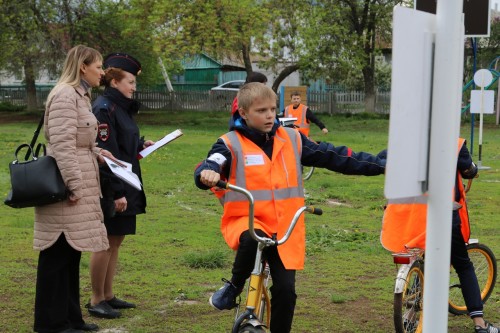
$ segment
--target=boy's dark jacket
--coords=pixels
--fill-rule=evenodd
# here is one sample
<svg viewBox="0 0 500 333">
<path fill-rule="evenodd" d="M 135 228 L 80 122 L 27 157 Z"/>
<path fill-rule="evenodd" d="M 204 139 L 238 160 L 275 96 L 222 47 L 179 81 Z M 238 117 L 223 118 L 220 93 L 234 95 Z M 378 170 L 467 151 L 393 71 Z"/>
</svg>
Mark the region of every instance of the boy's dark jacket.
<svg viewBox="0 0 500 333">
<path fill-rule="evenodd" d="M 332 171 L 350 175 L 362 175 L 371 176 L 385 173 L 385 150 L 381 152 L 376 156 L 363 152 L 355 153 L 350 148 L 343 146 L 336 147 L 329 143 L 325 142 L 315 142 L 310 140 L 301 133 L 302 147 L 302 151 L 301 164 L 305 166 L 312 166 L 322 168 L 326 168 Z M 274 136 L 277 129 L 280 125 L 277 120 L 271 132 L 266 134 L 259 133 L 249 128 L 239 114 L 235 112 L 234 117 L 234 124 L 230 130 L 235 130 L 252 141 L 259 146 L 271 160 Z M 219 166 L 215 161 L 205 160 L 197 166 L 194 176 L 196 186 L 203 190 L 209 188 L 200 182 L 200 172 L 206 169 L 213 170 L 220 173 L 227 179 L 229 178 L 229 168 L 232 158 L 231 153 L 222 140 L 219 138 L 207 155 L 208 157 L 216 153 L 222 154 L 226 159 L 225 168 L 221 171 Z"/>
</svg>

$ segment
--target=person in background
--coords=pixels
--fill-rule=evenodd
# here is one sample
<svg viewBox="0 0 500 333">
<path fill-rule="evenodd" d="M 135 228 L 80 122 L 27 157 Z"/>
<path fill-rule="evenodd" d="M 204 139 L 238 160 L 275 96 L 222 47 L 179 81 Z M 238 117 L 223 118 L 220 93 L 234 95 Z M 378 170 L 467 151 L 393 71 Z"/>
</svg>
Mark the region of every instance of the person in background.
<svg viewBox="0 0 500 333">
<path fill-rule="evenodd" d="M 267 77 L 263 74 L 259 72 L 252 72 L 246 76 L 245 84 L 251 82 L 261 82 L 259 83 L 267 84 Z M 231 116 L 229 122 L 229 131 L 234 124 L 234 119 L 233 119 L 235 114 L 238 110 L 238 99 L 239 98 L 235 97 L 232 104 L 231 112 Z"/>
<path fill-rule="evenodd" d="M 138 190 L 116 177 L 107 167 L 102 167 L 101 174 L 103 187 L 102 191 L 107 197 L 102 201 L 111 203 L 111 207 L 103 206 L 105 217 L 104 222 L 106 227 L 110 248 L 106 250 L 92 254 L 90 261 L 90 269 L 92 289 L 92 295 L 87 307 L 90 314 L 97 317 L 112 319 L 120 317 L 121 313 L 119 309 L 135 308 L 136 305 L 116 297 L 113 290 L 113 281 L 115 276 L 120 246 L 127 235 L 136 234 L 136 215 L 145 213 L 146 203 L 146 198 L 143 190 Z M 145 141 L 140 135 L 139 129 L 134 119 L 139 110 L 140 105 L 138 101 L 133 99 L 133 94 L 136 90 L 136 77 L 141 71 L 141 65 L 139 61 L 128 54 L 120 53 L 114 53 L 107 56 L 104 60 L 105 74 L 103 78 L 105 89 L 103 95 L 98 97 L 93 105 L 93 112 L 99 121 L 98 146 L 109 150 L 117 159 L 130 163 L 133 171 L 142 181 L 140 164 L 137 156 L 140 151 L 155 143 L 149 140 Z"/>
<path fill-rule="evenodd" d="M 328 129 L 326 127 L 314 114 L 307 106 L 301 103 L 301 97 L 300 92 L 296 91 L 291 93 L 291 104 L 285 108 L 283 113 L 283 117 L 292 117 L 297 119 L 294 124 L 302 134 L 309 138 L 310 126 L 311 122 L 317 125 L 325 135 L 328 133 Z"/>
<path fill-rule="evenodd" d="M 80 304 L 80 260 L 82 251 L 97 252 L 106 250 L 108 245 L 99 198 L 100 194 L 98 161 L 103 164 L 102 155 L 113 157 L 108 152 L 96 147 L 95 141 L 98 127 L 97 121 L 91 110 L 90 89 L 100 85 L 101 77 L 104 73 L 102 69 L 102 55 L 96 50 L 79 44 L 68 51 L 61 76 L 47 98 L 44 123 L 44 134 L 47 141 L 47 154 L 55 158 L 69 193 L 68 199 L 60 202 L 35 208 L 34 239 L 34 249 L 40 251 L 38 261 L 34 317 L 34 331 L 40 333 L 52 333 L 57 332 L 74 333 L 99 330 L 97 325 L 83 322 Z"/>
<path fill-rule="evenodd" d="M 276 118 L 276 95 L 272 89 L 260 83 L 255 82 L 244 85 L 238 93 L 238 111 L 232 131 L 220 137 L 209 152 L 207 158 L 198 165 L 194 174 L 195 185 L 204 190 L 214 187 L 223 176 L 231 184 L 243 186 L 255 196 L 255 227 L 257 235 L 269 237 L 276 236 L 280 240 L 297 210 L 304 205 L 304 191 L 300 165 L 320 167 L 345 174 L 370 176 L 384 174 L 386 160 L 364 152 L 356 153 L 344 146 L 335 146 L 325 142 L 317 143 L 310 140 L 295 129 L 282 127 Z M 236 306 L 236 298 L 241 293 L 246 280 L 250 275 L 254 266 L 257 244 L 248 231 L 248 202 L 242 202 L 238 194 L 232 191 L 226 191 L 221 201 L 225 205 L 221 223 L 221 230 L 226 243 L 233 249 L 237 251 L 230 280 L 223 279 L 225 285 L 213 294 L 208 302 L 218 310 L 231 309 Z M 274 333 L 288 333 L 291 329 L 296 301 L 295 282 L 296 270 L 303 269 L 305 254 L 305 228 L 303 215 L 299 220 L 288 242 L 280 246 L 266 248 L 264 253 L 269 263 L 273 284 L 271 288 L 271 316 L 270 331 Z"/>
</svg>

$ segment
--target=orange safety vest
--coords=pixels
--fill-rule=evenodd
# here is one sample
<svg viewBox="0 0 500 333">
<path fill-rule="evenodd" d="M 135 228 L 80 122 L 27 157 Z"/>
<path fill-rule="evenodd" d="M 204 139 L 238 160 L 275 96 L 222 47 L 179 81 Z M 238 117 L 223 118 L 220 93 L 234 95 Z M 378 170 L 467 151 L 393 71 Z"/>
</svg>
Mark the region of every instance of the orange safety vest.
<svg viewBox="0 0 500 333">
<path fill-rule="evenodd" d="M 230 168 L 229 183 L 245 188 L 254 195 L 254 228 L 263 230 L 268 236 L 276 235 L 277 239 L 282 238 L 286 231 L 297 210 L 304 205 L 304 193 L 300 160 L 302 147 L 300 136 L 296 130 L 290 128 L 278 127 L 273 142 L 273 154 L 271 159 L 253 142 L 236 131 L 229 132 L 221 137 L 232 154 L 232 160 Z M 221 229 L 224 239 L 231 248 L 237 250 L 241 233 L 249 229 L 248 219 L 249 215 L 248 202 L 247 198 L 239 193 L 229 190 L 224 193 L 224 212 L 221 223 Z M 288 241 L 282 245 L 278 246 L 278 252 L 286 269 L 303 269 L 305 254 L 305 228 L 303 215 L 301 216 L 294 229 Z"/>
<path fill-rule="evenodd" d="M 307 106 L 300 104 L 299 105 L 295 110 L 293 107 L 293 103 L 285 108 L 284 115 L 284 117 L 290 117 L 297 118 L 297 120 L 293 123 L 299 128 L 297 129 L 307 137 L 309 137 L 310 125 L 308 121 L 306 116 Z"/>
<path fill-rule="evenodd" d="M 399 252 L 404 251 L 408 248 L 420 248 L 425 249 L 427 206 L 427 196 L 424 195 L 416 197 L 390 200 L 384 212 L 381 236 L 381 242 L 384 248 L 392 252 Z M 461 231 L 465 242 L 468 242 L 470 235 L 470 228 L 465 196 L 465 191 L 460 173 L 457 169 L 457 179 L 458 189 L 460 193 L 459 214 L 461 221 Z M 458 144 L 458 152 L 460 152 L 465 140 L 460 138 Z"/>
</svg>

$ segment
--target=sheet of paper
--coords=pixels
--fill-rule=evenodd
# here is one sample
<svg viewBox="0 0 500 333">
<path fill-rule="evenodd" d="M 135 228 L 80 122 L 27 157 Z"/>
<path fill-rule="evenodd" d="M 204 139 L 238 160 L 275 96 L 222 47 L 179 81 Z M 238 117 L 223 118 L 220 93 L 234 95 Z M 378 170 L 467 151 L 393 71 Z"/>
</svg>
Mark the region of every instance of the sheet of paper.
<svg viewBox="0 0 500 333">
<path fill-rule="evenodd" d="M 103 157 L 110 169 L 116 176 L 135 188 L 141 191 L 142 185 L 138 176 L 130 170 L 128 170 L 126 166 L 119 165 L 120 162 L 127 163 L 123 161 L 115 162 L 120 160 L 113 160 L 107 157 L 103 156 Z"/>
<path fill-rule="evenodd" d="M 115 158 L 107 158 L 109 159 L 113 162 L 124 168 L 129 171 L 132 171 L 132 164 L 125 161 L 120 160 Z"/>
<path fill-rule="evenodd" d="M 177 138 L 183 135 L 183 134 L 180 129 L 178 129 L 168 134 L 160 140 L 155 143 L 155 144 L 150 146 L 139 152 L 139 159 L 143 158 L 147 156 L 153 152 L 158 149 Z"/>
</svg>

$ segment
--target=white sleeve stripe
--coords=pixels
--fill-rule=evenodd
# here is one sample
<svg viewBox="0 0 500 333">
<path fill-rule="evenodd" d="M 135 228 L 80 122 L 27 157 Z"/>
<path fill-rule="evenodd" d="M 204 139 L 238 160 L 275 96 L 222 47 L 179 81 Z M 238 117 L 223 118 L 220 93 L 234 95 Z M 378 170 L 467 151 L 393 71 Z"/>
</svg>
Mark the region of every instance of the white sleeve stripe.
<svg viewBox="0 0 500 333">
<path fill-rule="evenodd" d="M 220 166 L 224 165 L 227 159 L 221 154 L 220 153 L 216 153 L 209 156 L 207 160 L 213 161 L 217 163 Z"/>
</svg>

